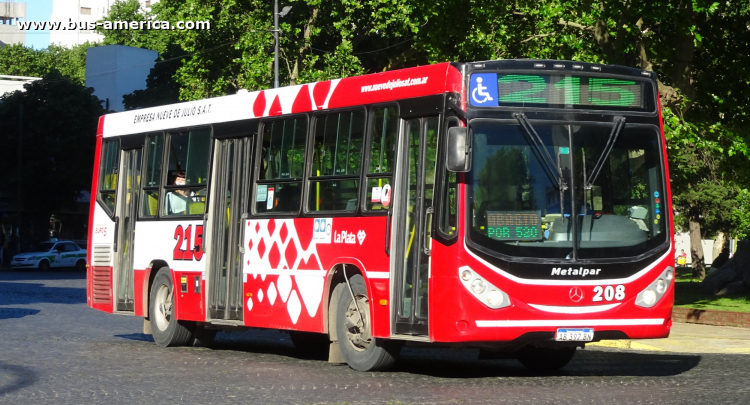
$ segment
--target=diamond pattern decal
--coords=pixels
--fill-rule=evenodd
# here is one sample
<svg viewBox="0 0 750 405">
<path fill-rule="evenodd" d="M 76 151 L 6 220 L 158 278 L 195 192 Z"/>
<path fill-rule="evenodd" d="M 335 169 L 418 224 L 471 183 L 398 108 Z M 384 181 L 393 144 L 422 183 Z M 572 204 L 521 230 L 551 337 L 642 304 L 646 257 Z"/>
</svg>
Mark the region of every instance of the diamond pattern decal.
<svg viewBox="0 0 750 405">
<path fill-rule="evenodd" d="M 280 275 L 277 281 L 277 285 L 278 291 L 280 295 L 278 296 L 281 298 L 282 302 L 286 302 L 290 292 L 292 288 L 292 278 L 288 275 Z"/>
<path fill-rule="evenodd" d="M 262 302 L 264 298 L 264 294 L 262 290 L 263 289 L 259 289 L 257 293 L 258 301 L 262 303 Z"/>
<path fill-rule="evenodd" d="M 265 243 L 263 239 L 262 238 L 258 246 L 258 252 L 261 259 L 263 258 L 265 251 L 266 248 Z"/>
<path fill-rule="evenodd" d="M 299 318 L 301 311 L 301 304 L 299 298 L 294 290 L 291 295 L 287 304 L 287 310 L 293 323 L 296 324 Z"/>
<path fill-rule="evenodd" d="M 286 223 L 283 223 L 279 234 L 282 243 L 285 243 L 287 238 L 288 234 Z"/>
<path fill-rule="evenodd" d="M 277 297 L 277 291 L 273 282 L 271 282 L 268 288 L 267 293 L 268 299 L 272 306 L 275 302 Z"/>
</svg>

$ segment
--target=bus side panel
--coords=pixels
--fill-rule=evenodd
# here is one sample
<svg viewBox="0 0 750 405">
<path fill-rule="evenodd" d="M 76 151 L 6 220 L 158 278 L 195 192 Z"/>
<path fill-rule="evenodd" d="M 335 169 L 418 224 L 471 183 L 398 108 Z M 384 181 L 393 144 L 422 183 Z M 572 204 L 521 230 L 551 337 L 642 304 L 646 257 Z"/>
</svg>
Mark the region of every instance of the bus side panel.
<svg viewBox="0 0 750 405">
<path fill-rule="evenodd" d="M 325 330 L 323 305 L 328 305 L 325 282 L 329 271 L 341 264 L 357 266 L 369 282 L 371 302 L 376 303 L 386 299 L 386 305 L 371 305 L 375 336 L 389 336 L 388 300 L 388 259 L 384 251 L 384 217 L 361 218 L 315 218 L 250 220 L 246 222 L 244 263 L 245 293 L 245 325 L 250 326 L 320 332 Z M 348 267 L 349 278 L 354 274 L 354 268 Z M 366 264 L 354 258 L 368 258 Z"/>
<path fill-rule="evenodd" d="M 199 289 L 195 288 L 195 277 L 202 284 L 206 261 L 203 244 L 203 221 L 192 218 L 190 219 L 154 221 L 138 221 L 136 224 L 133 265 L 134 271 L 134 303 L 135 315 L 146 316 L 150 292 L 148 282 L 152 272 L 158 272 L 160 268 L 151 268 L 155 261 L 163 261 L 172 270 L 176 311 L 178 320 L 205 321 L 204 289 L 201 284 Z M 185 283 L 183 287 L 183 276 Z"/>
<path fill-rule="evenodd" d="M 90 227 L 93 231 L 89 243 L 92 248 L 92 261 L 89 268 L 89 276 L 88 281 L 91 286 L 91 294 L 89 298 L 89 306 L 95 309 L 107 312 L 112 313 L 114 308 L 113 301 L 113 265 L 116 253 L 113 251 L 115 236 L 115 223 L 98 203 L 94 202 L 93 219 L 92 223 Z M 95 201 L 95 193 L 91 198 Z"/>
<path fill-rule="evenodd" d="M 196 321 L 204 321 L 206 317 L 204 312 L 202 288 L 195 288 L 201 285 L 201 281 L 202 273 L 196 272 L 186 272 L 173 270 L 173 276 L 175 291 L 177 316 L 179 320 Z"/>
<path fill-rule="evenodd" d="M 147 316 L 148 293 L 147 288 L 148 279 L 151 268 L 147 268 L 143 270 L 134 269 L 133 281 L 134 283 L 134 316 Z"/>
<path fill-rule="evenodd" d="M 102 135 L 104 116 L 100 117 L 96 139 L 95 153 L 92 178 L 92 182 L 90 198 L 89 216 L 88 227 L 87 252 L 87 303 L 90 308 L 93 304 L 93 263 L 92 259 L 93 253 L 93 247 L 92 243 L 93 239 L 94 225 L 95 208 L 97 204 L 96 199 L 98 188 L 99 171 L 102 143 Z"/>
</svg>

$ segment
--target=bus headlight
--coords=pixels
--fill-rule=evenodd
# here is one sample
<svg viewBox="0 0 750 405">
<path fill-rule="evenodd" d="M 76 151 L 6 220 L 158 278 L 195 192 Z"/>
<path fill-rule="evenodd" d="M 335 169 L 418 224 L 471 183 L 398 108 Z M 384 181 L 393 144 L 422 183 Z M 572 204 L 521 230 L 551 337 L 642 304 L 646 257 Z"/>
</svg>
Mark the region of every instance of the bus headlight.
<svg viewBox="0 0 750 405">
<path fill-rule="evenodd" d="M 475 278 L 471 283 L 471 288 L 472 292 L 476 295 L 480 295 L 485 292 L 486 288 L 486 283 L 480 278 Z"/>
<path fill-rule="evenodd" d="M 507 294 L 484 279 L 473 271 L 467 266 L 459 268 L 459 278 L 464 286 L 471 294 L 485 305 L 493 309 L 497 309 L 506 307 L 510 305 L 510 300 Z"/>
<path fill-rule="evenodd" d="M 491 305 L 489 306 L 498 307 L 502 304 L 504 300 L 503 293 L 499 290 L 491 290 L 487 295 L 487 302 Z"/>
<path fill-rule="evenodd" d="M 635 304 L 642 307 L 647 308 L 653 307 L 667 291 L 672 279 L 674 278 L 674 269 L 669 265 L 653 282 L 637 295 Z"/>
</svg>

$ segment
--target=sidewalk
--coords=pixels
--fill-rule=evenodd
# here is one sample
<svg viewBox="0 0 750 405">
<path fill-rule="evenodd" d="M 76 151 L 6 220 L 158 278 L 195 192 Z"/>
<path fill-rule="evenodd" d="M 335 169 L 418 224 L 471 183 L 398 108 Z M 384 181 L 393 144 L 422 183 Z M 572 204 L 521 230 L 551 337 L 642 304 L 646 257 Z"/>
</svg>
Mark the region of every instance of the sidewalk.
<svg viewBox="0 0 750 405">
<path fill-rule="evenodd" d="M 675 322 L 672 327 L 669 338 L 663 339 L 637 340 L 625 340 L 605 341 L 587 344 L 587 346 L 600 347 L 610 347 L 637 350 L 694 353 L 750 354 L 750 329 Z"/>
</svg>

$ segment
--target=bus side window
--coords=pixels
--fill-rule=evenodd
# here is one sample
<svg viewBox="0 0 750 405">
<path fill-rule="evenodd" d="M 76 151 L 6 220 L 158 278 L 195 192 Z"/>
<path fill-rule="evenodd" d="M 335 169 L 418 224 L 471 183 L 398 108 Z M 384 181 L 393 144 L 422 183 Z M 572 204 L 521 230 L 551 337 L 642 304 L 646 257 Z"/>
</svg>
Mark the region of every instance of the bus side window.
<svg viewBox="0 0 750 405">
<path fill-rule="evenodd" d="M 308 211 L 355 211 L 357 206 L 359 189 L 359 182 L 365 121 L 364 112 L 360 110 L 317 116 L 315 123 L 315 136 L 312 157 L 312 168 L 307 207 Z"/>
<path fill-rule="evenodd" d="M 395 105 L 372 109 L 372 122 L 368 155 L 368 159 L 365 209 L 372 211 L 386 210 L 390 208 L 390 203 L 382 204 L 383 189 L 388 190 L 392 187 L 392 177 L 395 166 L 395 149 L 398 132 L 398 113 Z"/>
<path fill-rule="evenodd" d="M 439 232 L 445 236 L 450 238 L 456 235 L 458 203 L 457 182 L 457 173 L 448 171 L 446 166 L 447 162 L 447 153 L 444 152 L 443 166 L 442 168 L 443 174 L 441 179 L 440 194 L 442 201 L 440 209 L 440 215 L 438 225 Z M 451 117 L 446 120 L 445 135 L 448 129 L 459 125 L 458 119 Z M 447 135 L 443 138 L 447 143 Z"/>
<path fill-rule="evenodd" d="M 158 210 L 159 192 L 161 184 L 162 164 L 164 141 L 164 134 L 147 135 L 146 142 L 146 165 L 142 179 L 143 183 L 144 197 L 142 200 L 142 206 L 141 217 L 145 218 L 157 216 Z"/>
<path fill-rule="evenodd" d="M 190 130 L 170 133 L 169 141 L 167 182 L 164 186 L 165 192 L 163 214 L 167 216 L 186 215 L 202 215 L 205 211 L 207 176 L 209 171 L 208 167 L 211 148 L 210 138 L 211 134 L 211 129 Z"/>
<path fill-rule="evenodd" d="M 99 194 L 98 199 L 104 206 L 111 216 L 114 212 L 116 199 L 116 193 L 118 181 L 120 143 L 118 138 L 113 140 L 107 140 L 103 141 L 101 163 L 99 181 Z"/>
<path fill-rule="evenodd" d="M 262 142 L 259 172 L 256 188 L 256 202 L 255 213 L 267 213 L 274 212 L 295 213 L 299 212 L 301 200 L 307 126 L 307 118 L 303 116 L 280 120 L 264 122 L 262 132 Z"/>
</svg>

